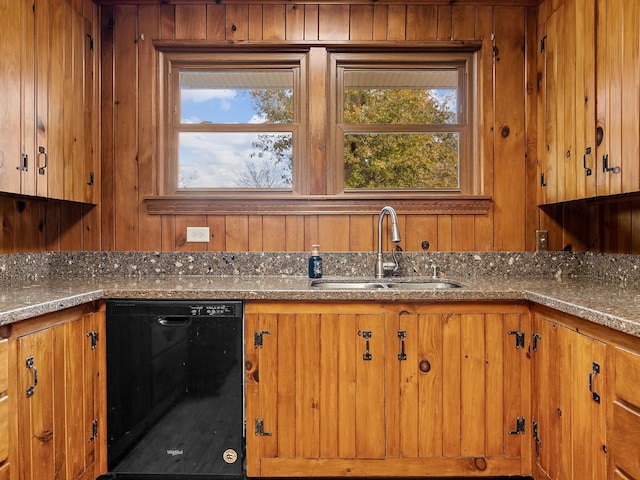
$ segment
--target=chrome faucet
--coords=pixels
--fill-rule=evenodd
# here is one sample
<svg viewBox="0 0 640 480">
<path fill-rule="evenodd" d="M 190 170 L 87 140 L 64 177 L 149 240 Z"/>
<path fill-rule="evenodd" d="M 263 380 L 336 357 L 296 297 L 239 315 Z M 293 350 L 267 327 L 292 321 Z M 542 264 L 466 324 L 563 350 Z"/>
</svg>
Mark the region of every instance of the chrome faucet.
<svg viewBox="0 0 640 480">
<path fill-rule="evenodd" d="M 399 265 L 394 252 L 392 252 L 393 258 L 393 262 L 385 262 L 383 258 L 382 247 L 382 225 L 385 214 L 389 214 L 391 221 L 391 240 L 393 243 L 397 243 L 401 241 L 401 237 L 399 231 L 396 211 L 390 206 L 384 206 L 380 212 L 378 222 L 378 245 L 377 260 L 375 270 L 375 274 L 376 278 L 381 278 L 398 270 Z"/>
</svg>

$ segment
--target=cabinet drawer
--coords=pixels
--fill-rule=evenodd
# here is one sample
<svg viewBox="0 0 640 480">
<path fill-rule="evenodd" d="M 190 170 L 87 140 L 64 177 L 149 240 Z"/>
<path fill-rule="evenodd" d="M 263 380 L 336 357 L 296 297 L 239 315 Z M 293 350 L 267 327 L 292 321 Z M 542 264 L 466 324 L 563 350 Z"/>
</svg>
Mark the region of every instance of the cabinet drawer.
<svg viewBox="0 0 640 480">
<path fill-rule="evenodd" d="M 5 338 L 5 340 L 0 341 L 0 394 L 7 391 L 8 387 L 8 342 Z"/>
<path fill-rule="evenodd" d="M 615 401 L 614 408 L 612 450 L 614 458 L 614 463 L 624 471 L 635 478 L 640 478 L 640 442 L 637 441 L 640 436 L 640 412 L 631 409 Z"/>
<path fill-rule="evenodd" d="M 640 408 L 640 355 L 620 348 L 615 348 L 615 355 L 616 374 L 615 383 L 615 393 L 617 397 L 628 403 L 636 406 Z"/>
<path fill-rule="evenodd" d="M 0 396 L 0 464 L 8 458 L 8 452 L 9 444 L 8 446 L 9 428 L 9 400 L 7 396 Z"/>
</svg>

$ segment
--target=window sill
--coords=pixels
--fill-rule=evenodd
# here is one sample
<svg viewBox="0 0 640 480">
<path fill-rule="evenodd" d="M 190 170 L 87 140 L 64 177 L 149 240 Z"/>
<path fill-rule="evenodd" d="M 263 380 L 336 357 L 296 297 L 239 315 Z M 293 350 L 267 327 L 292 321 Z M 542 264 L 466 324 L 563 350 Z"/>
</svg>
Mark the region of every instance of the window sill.
<svg viewBox="0 0 640 480">
<path fill-rule="evenodd" d="M 399 214 L 420 215 L 487 215 L 490 209 L 491 197 L 477 196 L 441 196 L 395 195 L 387 193 L 383 195 L 346 195 L 323 196 L 318 195 L 308 196 L 275 195 L 271 196 L 239 195 L 232 196 L 198 195 L 151 196 L 144 199 L 149 215 L 233 215 L 237 214 L 280 215 L 350 214 L 376 214 L 387 204 L 393 205 Z"/>
</svg>

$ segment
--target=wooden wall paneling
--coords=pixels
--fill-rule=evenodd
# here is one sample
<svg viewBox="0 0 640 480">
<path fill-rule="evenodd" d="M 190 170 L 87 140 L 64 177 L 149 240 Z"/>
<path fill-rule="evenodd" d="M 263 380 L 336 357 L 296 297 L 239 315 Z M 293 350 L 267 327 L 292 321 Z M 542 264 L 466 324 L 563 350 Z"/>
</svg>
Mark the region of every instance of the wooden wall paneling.
<svg viewBox="0 0 640 480">
<path fill-rule="evenodd" d="M 230 215 L 226 217 L 225 226 L 226 239 L 225 242 L 227 251 L 235 252 L 238 251 L 249 251 L 249 227 L 248 216 L 244 215 Z"/>
<path fill-rule="evenodd" d="M 318 40 L 349 40 L 349 29 L 350 5 L 342 5 L 320 4 L 319 9 L 318 36 Z"/>
<path fill-rule="evenodd" d="M 138 211 L 139 207 L 138 188 L 138 124 L 137 120 L 138 106 L 137 57 L 136 40 L 138 36 L 137 25 L 137 6 L 117 5 L 115 11 L 115 109 L 114 122 L 116 157 L 115 164 L 115 187 L 114 191 L 116 212 L 115 219 L 115 250 L 138 250 L 139 239 L 138 230 Z"/>
<path fill-rule="evenodd" d="M 304 39 L 305 11 L 305 6 L 294 4 L 292 5 L 286 5 L 285 16 L 285 38 L 290 41 L 295 40 L 300 40 Z"/>
<path fill-rule="evenodd" d="M 306 171 L 301 174 L 310 176 L 311 180 L 308 193 L 304 191 L 300 193 L 320 194 L 327 193 L 327 184 L 329 180 L 325 174 L 327 159 L 327 152 L 326 139 L 328 132 L 328 116 L 326 108 L 309 108 L 313 105 L 328 105 L 327 98 L 327 49 L 312 47 L 309 52 L 308 59 L 310 70 L 315 73 L 309 75 L 308 82 L 308 95 L 309 101 L 307 106 L 308 124 L 308 134 L 310 141 Z M 342 184 L 336 188 L 342 188 Z"/>
<path fill-rule="evenodd" d="M 537 84 L 538 80 L 537 59 L 541 56 L 539 52 L 539 44 L 537 38 L 537 17 L 535 8 L 528 8 L 525 12 L 526 17 L 525 24 L 526 33 L 525 58 L 525 93 L 526 97 L 525 110 L 525 186 L 524 184 L 526 202 L 525 207 L 525 221 L 524 225 L 525 249 L 529 251 L 535 250 L 536 238 L 536 231 L 538 227 L 538 212 L 537 203 L 538 181 L 538 170 L 537 166 L 538 154 L 538 88 Z"/>
<path fill-rule="evenodd" d="M 62 251 L 83 251 L 83 242 L 82 219 L 83 207 L 81 203 L 61 202 L 60 215 L 60 238 L 61 236 L 60 246 Z"/>
<path fill-rule="evenodd" d="M 37 213 L 37 206 L 39 202 L 28 202 L 21 200 L 16 200 L 16 215 L 14 224 L 20 241 L 18 245 L 19 250 L 24 252 L 33 251 L 37 251 L 38 242 L 37 229 L 36 225 L 38 220 Z"/>
<path fill-rule="evenodd" d="M 435 6 L 409 5 L 404 7 L 406 19 L 404 23 L 405 27 L 403 38 L 408 41 L 425 40 L 435 40 L 438 38 L 439 22 L 439 7 Z M 446 22 L 445 20 L 445 32 L 448 28 L 450 34 L 451 27 L 450 25 L 451 17 L 449 13 L 448 19 L 445 15 Z M 450 6 L 448 10 L 450 14 Z"/>
<path fill-rule="evenodd" d="M 468 215 L 456 215 L 451 217 L 452 243 L 452 251 L 471 251 L 475 250 L 475 235 L 474 226 L 475 228 L 474 216 Z"/>
<path fill-rule="evenodd" d="M 263 5 L 248 5 L 248 39 L 253 41 L 262 40 L 264 34 L 263 32 L 266 27 L 267 31 L 271 27 L 275 28 L 275 30 L 279 30 L 279 26 L 272 26 L 263 21 L 264 16 L 263 13 Z"/>
<path fill-rule="evenodd" d="M 207 224 L 210 229 L 210 242 L 208 248 L 211 251 L 222 251 L 226 250 L 225 220 L 225 217 L 221 215 L 209 215 L 207 218 Z"/>
<path fill-rule="evenodd" d="M 305 221 L 303 216 L 285 216 L 285 229 L 286 233 L 285 240 L 285 251 L 307 251 L 307 245 L 305 245 Z"/>
<path fill-rule="evenodd" d="M 226 6 L 223 4 L 211 4 L 206 6 L 207 8 L 206 12 L 207 18 L 207 40 L 225 40 L 226 12 Z"/>
<path fill-rule="evenodd" d="M 203 227 L 207 226 L 207 218 L 203 215 L 177 215 L 175 218 L 175 242 L 177 251 L 207 251 L 208 242 L 186 242 L 187 227 Z"/>
<path fill-rule="evenodd" d="M 471 40 L 480 38 L 476 34 L 476 11 L 478 7 L 474 6 L 464 6 L 452 5 L 452 40 Z M 440 6 L 439 11 L 444 7 Z"/>
<path fill-rule="evenodd" d="M 44 230 L 45 240 L 44 251 L 60 251 L 60 224 L 59 201 L 46 201 L 44 206 L 45 210 L 44 215 Z M 99 237 L 100 233 L 100 226 L 98 223 L 95 227 L 95 232 Z M 0 210 L 2 205 L 0 201 Z M 100 248 L 96 248 L 98 251 Z"/>
<path fill-rule="evenodd" d="M 630 241 L 631 247 L 630 251 L 625 253 L 630 253 L 635 255 L 640 254 L 640 205 L 638 200 L 632 200 L 631 217 L 631 237 Z M 589 251 L 593 251 L 592 245 L 590 245 Z"/>
<path fill-rule="evenodd" d="M 482 174 L 481 179 L 483 183 L 480 187 L 480 191 L 485 195 L 491 196 L 493 192 L 494 162 L 494 140 L 495 136 L 494 119 L 494 57 L 493 53 L 494 33 L 493 7 L 475 7 L 476 24 L 475 28 L 477 40 L 482 40 L 482 48 L 478 53 L 478 76 L 477 103 L 478 132 L 476 151 L 479 160 L 476 166 Z M 492 250 L 494 245 L 493 221 L 494 217 L 494 205 L 492 204 L 486 216 L 475 216 L 476 246 L 477 250 Z"/>
<path fill-rule="evenodd" d="M 621 91 L 623 96 L 622 107 L 622 147 L 620 163 L 623 169 L 622 173 L 615 175 L 620 177 L 623 192 L 635 192 L 640 190 L 640 44 L 640 4 L 636 2 L 619 2 L 620 10 L 624 10 L 622 28 L 614 30 L 615 33 L 622 31 L 622 44 L 623 48 L 622 59 L 622 87 Z"/>
<path fill-rule="evenodd" d="M 160 27 L 161 33 L 161 38 L 165 40 L 175 39 L 175 6 L 163 4 L 161 7 L 161 23 Z"/>
<path fill-rule="evenodd" d="M 326 249 L 319 241 L 320 237 L 319 230 L 319 215 L 308 215 L 304 217 L 304 251 L 311 251 L 312 245 L 315 244 L 320 244 L 320 248 L 326 251 Z"/>
<path fill-rule="evenodd" d="M 265 5 L 262 7 L 263 11 L 263 18 L 262 22 L 263 26 L 263 40 L 284 40 L 286 38 L 286 9 L 285 5 Z"/>
<path fill-rule="evenodd" d="M 590 222 L 584 220 L 589 210 L 585 202 L 573 202 L 562 205 L 563 229 L 563 233 L 562 248 L 570 248 L 574 251 L 583 251 L 587 248 L 590 229 Z"/>
<path fill-rule="evenodd" d="M 448 41 L 452 40 L 454 37 L 453 32 L 455 27 L 454 23 L 456 20 L 453 16 L 453 5 L 441 5 L 437 7 L 437 40 Z"/>
<path fill-rule="evenodd" d="M 304 5 L 304 40 L 318 40 L 319 36 L 319 5 Z"/>
<path fill-rule="evenodd" d="M 262 227 L 263 251 L 282 251 L 286 250 L 286 238 L 288 233 L 286 227 L 286 217 L 283 215 L 269 215 L 262 217 Z"/>
<path fill-rule="evenodd" d="M 377 218 L 371 215 L 349 215 L 349 251 L 375 251 L 377 248 Z M 403 237 L 403 242 L 407 241 Z"/>
<path fill-rule="evenodd" d="M 350 22 L 350 40 L 373 40 L 374 28 L 374 5 L 351 5 Z"/>
<path fill-rule="evenodd" d="M 388 26 L 388 7 L 385 5 L 381 5 L 373 4 L 373 40 L 381 41 L 386 40 L 387 36 Z"/>
<path fill-rule="evenodd" d="M 176 217 L 173 215 L 162 215 L 161 224 L 162 222 L 161 237 L 162 251 L 176 251 L 176 229 L 175 225 Z"/>
<path fill-rule="evenodd" d="M 248 25 L 248 5 L 236 4 L 228 4 L 226 7 L 226 40 L 246 40 L 249 38 Z"/>
<path fill-rule="evenodd" d="M 349 217 L 346 215 L 322 215 L 318 217 L 318 223 L 319 243 L 321 248 L 325 251 L 349 251 Z"/>
<path fill-rule="evenodd" d="M 87 251 L 101 251 L 100 224 L 100 209 L 98 206 L 88 205 L 82 205 L 82 230 L 83 234 L 82 241 L 82 250 Z"/>
<path fill-rule="evenodd" d="M 437 220 L 437 239 L 438 237 L 437 250 L 440 251 L 452 251 L 452 222 L 451 215 L 438 215 Z"/>
<path fill-rule="evenodd" d="M 387 34 L 386 40 L 405 40 L 406 34 L 406 11 L 407 7 L 402 5 L 388 5 Z"/>
<path fill-rule="evenodd" d="M 499 251 L 504 250 L 523 250 L 525 247 L 523 227 L 526 201 L 523 188 L 513 189 L 514 184 L 521 185 L 525 178 L 525 167 L 523 147 L 524 143 L 524 56 L 524 9 L 520 7 L 495 7 L 495 32 L 498 51 L 495 70 L 495 86 L 496 90 L 495 103 L 495 123 L 498 133 L 495 146 L 495 169 L 493 198 L 495 203 L 494 232 L 494 249 Z"/>
<path fill-rule="evenodd" d="M 261 251 L 265 250 L 263 247 L 263 238 L 264 234 L 263 225 L 263 217 L 259 215 L 248 215 L 248 251 Z"/>
<path fill-rule="evenodd" d="M 100 202 L 101 216 L 100 233 L 102 249 L 106 251 L 115 250 L 115 219 L 116 211 L 115 200 L 115 125 L 114 121 L 115 109 L 115 102 L 114 93 L 115 89 L 114 70 L 115 47 L 114 40 L 114 28 L 115 14 L 113 6 L 102 6 L 100 17 L 100 54 L 101 58 L 100 79 L 100 93 L 101 136 L 100 165 L 101 193 Z"/>
<path fill-rule="evenodd" d="M 157 168 L 156 164 L 157 140 L 157 111 L 158 85 L 156 72 L 158 67 L 157 56 L 151 40 L 160 37 L 160 6 L 148 6 L 140 5 L 138 9 L 138 65 L 138 128 L 139 132 L 138 147 L 139 194 L 140 198 L 157 193 Z M 139 231 L 143 233 L 139 236 L 139 249 L 143 251 L 157 251 L 162 249 L 161 236 L 161 216 L 148 214 L 144 205 L 141 203 L 138 213 Z"/>
<path fill-rule="evenodd" d="M 436 215 L 408 215 L 406 219 L 406 230 L 407 236 L 403 243 L 405 251 L 419 252 L 422 251 L 438 251 L 438 220 Z M 423 242 L 428 242 L 429 246 L 427 250 L 423 248 Z"/>
<path fill-rule="evenodd" d="M 177 39 L 207 39 L 207 24 L 206 5 L 175 5 L 175 34 Z"/>
</svg>

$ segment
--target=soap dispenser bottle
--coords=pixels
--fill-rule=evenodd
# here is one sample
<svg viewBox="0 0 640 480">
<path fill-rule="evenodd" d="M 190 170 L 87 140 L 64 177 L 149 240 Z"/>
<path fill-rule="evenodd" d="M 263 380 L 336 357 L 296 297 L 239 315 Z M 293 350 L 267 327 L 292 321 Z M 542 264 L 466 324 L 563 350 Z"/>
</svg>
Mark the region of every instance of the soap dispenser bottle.
<svg viewBox="0 0 640 480">
<path fill-rule="evenodd" d="M 322 277 L 323 270 L 322 265 L 322 259 L 319 254 L 319 245 L 312 245 L 312 252 L 308 262 L 308 270 L 309 278 L 313 278 L 317 279 Z"/>
</svg>

